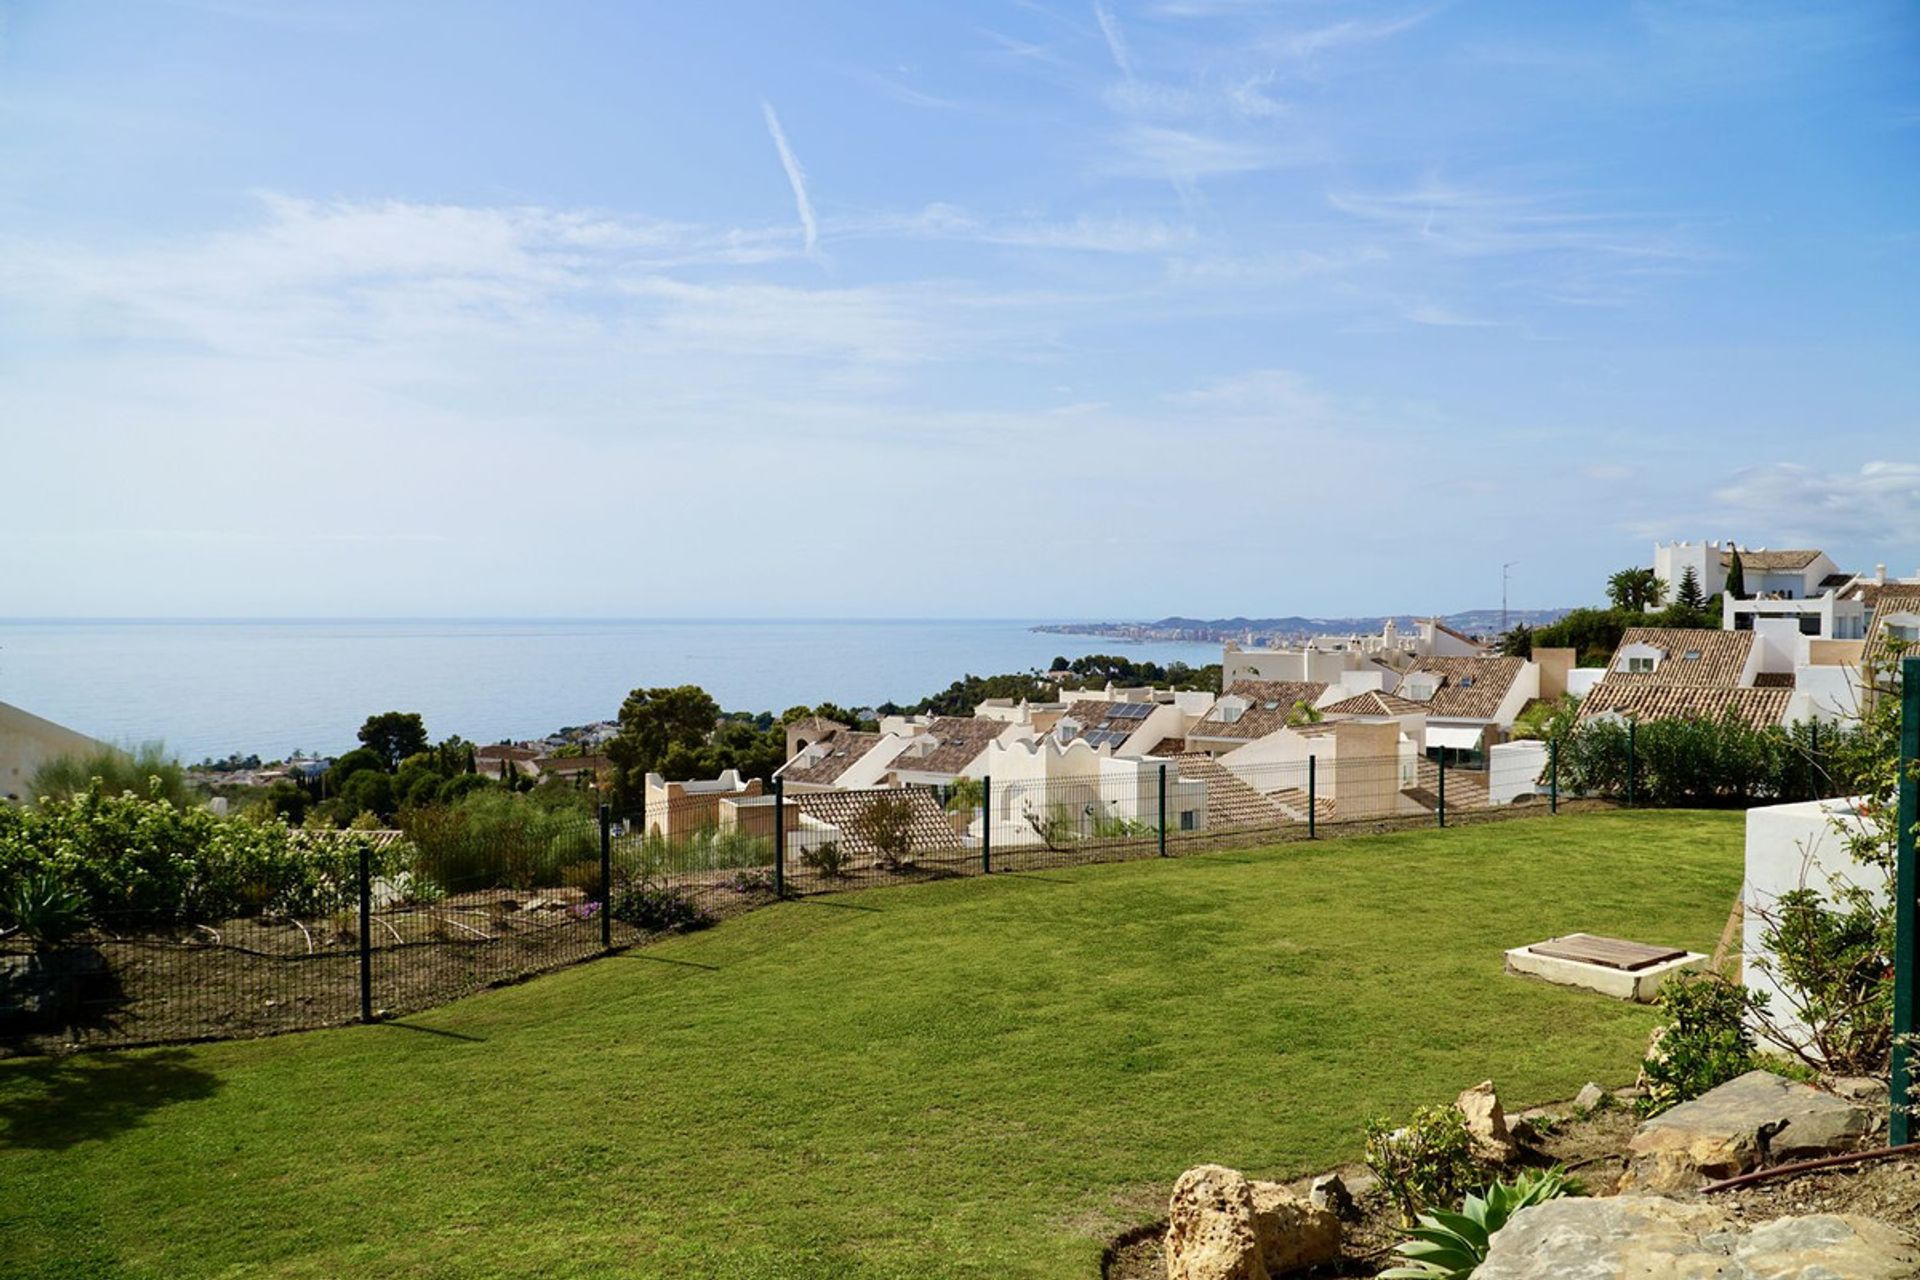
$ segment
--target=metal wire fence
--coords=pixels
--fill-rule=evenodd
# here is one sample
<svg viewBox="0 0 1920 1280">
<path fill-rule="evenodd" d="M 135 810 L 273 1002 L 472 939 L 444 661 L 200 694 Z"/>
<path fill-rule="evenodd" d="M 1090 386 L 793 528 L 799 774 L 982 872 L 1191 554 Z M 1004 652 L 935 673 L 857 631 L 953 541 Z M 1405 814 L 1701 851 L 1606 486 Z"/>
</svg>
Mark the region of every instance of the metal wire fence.
<svg viewBox="0 0 1920 1280">
<path fill-rule="evenodd" d="M 399 832 L 359 839 L 356 856 L 322 858 L 298 907 L 177 927 L 134 911 L 104 914 L 82 938 L 53 951 L 0 942 L 0 1043 L 16 1051 L 251 1036 L 403 1015 L 791 897 L 948 876 L 1016 872 L 1246 845 L 1560 811 L 1571 799 L 1558 795 L 1552 751 L 1501 753 L 1492 764 L 1412 751 L 1341 758 L 1330 744 L 1314 754 L 1261 760 L 1192 754 L 1140 759 L 1074 755 L 1071 774 L 1059 753 L 1033 752 L 1028 774 L 851 790 L 752 783 L 737 791 L 687 784 L 665 801 L 482 825 L 423 817 Z"/>
</svg>

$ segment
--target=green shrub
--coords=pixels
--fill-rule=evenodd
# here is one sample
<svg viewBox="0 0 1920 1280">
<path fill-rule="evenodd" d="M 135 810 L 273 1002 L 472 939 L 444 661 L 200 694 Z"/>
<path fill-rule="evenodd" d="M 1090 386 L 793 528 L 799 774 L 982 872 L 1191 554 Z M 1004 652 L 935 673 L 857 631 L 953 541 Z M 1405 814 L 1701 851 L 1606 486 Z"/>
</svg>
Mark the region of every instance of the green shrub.
<svg viewBox="0 0 1920 1280">
<path fill-rule="evenodd" d="M 1763 998 L 1715 973 L 1677 974 L 1662 984 L 1658 1002 L 1667 1020 L 1658 1031 L 1642 1065 L 1643 1092 L 1635 1107 L 1644 1116 L 1652 1116 L 1692 1099 L 1755 1068 L 1754 1043 L 1746 1021 L 1749 1013 Z"/>
<path fill-rule="evenodd" d="M 1 908 L 11 929 L 19 932 L 42 951 L 57 948 L 84 930 L 87 924 L 87 903 L 79 891 L 64 884 L 51 871 L 35 870 L 16 880 Z"/>
<path fill-rule="evenodd" d="M 599 826 L 578 806 L 549 804 L 531 795 L 490 788 L 469 793 L 453 805 L 403 810 L 398 823 L 418 852 L 417 870 L 452 893 L 494 888 L 528 889 L 561 885 L 563 867 L 599 857 Z"/>
<path fill-rule="evenodd" d="M 163 930 L 249 915 L 314 916 L 333 910 L 355 899 L 362 837 L 353 833 L 293 831 L 273 816 L 221 818 L 204 809 L 180 809 L 163 800 L 108 793 L 97 784 L 78 797 L 48 801 L 32 811 L 0 806 L 0 902 L 9 901 L 27 876 L 43 872 L 81 896 L 91 921 L 112 929 Z M 402 844 L 369 854 L 372 873 L 385 874 L 405 864 L 410 851 Z"/>
<path fill-rule="evenodd" d="M 837 878 L 844 873 L 846 858 L 838 841 L 827 841 L 812 848 L 804 850 L 801 855 L 802 862 L 826 878 Z"/>
<path fill-rule="evenodd" d="M 1521 1209 L 1565 1195 L 1581 1194 L 1560 1169 L 1528 1172 L 1511 1181 L 1495 1181 L 1483 1193 L 1467 1195 L 1459 1213 L 1436 1211 L 1420 1213 L 1411 1239 L 1396 1246 L 1394 1251 L 1409 1261 L 1379 1274 L 1379 1280 L 1467 1280 L 1485 1259 L 1492 1237 Z"/>
<path fill-rule="evenodd" d="M 610 909 L 614 919 L 647 932 L 693 931 L 713 924 L 713 918 L 683 891 L 633 879 L 616 887 Z"/>
<path fill-rule="evenodd" d="M 1365 1162 L 1400 1209 L 1404 1222 L 1411 1224 L 1419 1212 L 1430 1207 L 1455 1205 L 1466 1190 L 1485 1176 L 1462 1113 L 1455 1105 L 1422 1107 L 1405 1126 L 1396 1127 L 1383 1120 L 1369 1121 L 1366 1127 Z"/>
<path fill-rule="evenodd" d="M 915 812 L 912 802 L 904 792 L 875 794 L 850 824 L 852 833 L 863 839 L 876 850 L 883 865 L 890 870 L 897 870 L 911 862 L 914 849 L 913 829 Z"/>
<path fill-rule="evenodd" d="M 156 740 L 128 750 L 104 748 L 88 754 L 60 756 L 47 761 L 35 771 L 25 800 L 69 801 L 87 793 L 97 778 L 107 795 L 129 793 L 144 798 L 157 798 L 181 809 L 194 803 L 182 765 Z"/>
</svg>

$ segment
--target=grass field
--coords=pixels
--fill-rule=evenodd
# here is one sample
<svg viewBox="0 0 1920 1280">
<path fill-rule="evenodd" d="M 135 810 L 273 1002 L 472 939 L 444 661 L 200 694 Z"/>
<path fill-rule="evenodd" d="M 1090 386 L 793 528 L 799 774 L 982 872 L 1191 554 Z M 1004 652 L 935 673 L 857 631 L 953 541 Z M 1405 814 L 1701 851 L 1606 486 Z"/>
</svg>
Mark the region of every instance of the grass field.
<svg viewBox="0 0 1920 1280">
<path fill-rule="evenodd" d="M 780 905 L 696 934 L 388 1024 L 194 1048 L 0 1063 L 0 1273 L 41 1276 L 363 1276 L 1090 1277 L 1110 1232 L 1157 1216 L 1164 1187 L 1186 1166 L 1209 1159 L 1280 1177 L 1353 1157 L 1369 1114 L 1400 1113 L 1491 1075 L 1511 1105 L 1570 1096 L 1586 1079 L 1629 1079 L 1652 1019 L 1648 1010 L 1501 975 L 1502 948 L 1577 928 L 1710 949 L 1741 882 L 1740 815 L 1642 812 L 1582 815 L 903 887 Z"/>
</svg>

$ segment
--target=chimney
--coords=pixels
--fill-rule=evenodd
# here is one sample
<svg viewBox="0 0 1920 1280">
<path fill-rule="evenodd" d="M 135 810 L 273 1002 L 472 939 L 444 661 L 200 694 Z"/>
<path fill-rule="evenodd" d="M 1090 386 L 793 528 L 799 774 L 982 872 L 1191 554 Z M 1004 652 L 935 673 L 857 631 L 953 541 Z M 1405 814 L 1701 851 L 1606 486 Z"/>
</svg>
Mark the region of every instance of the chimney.
<svg viewBox="0 0 1920 1280">
<path fill-rule="evenodd" d="M 1874 580 L 1876 584 L 1884 584 L 1886 580 L 1886 574 L 1887 572 L 1885 563 L 1878 563 L 1875 567 L 1875 575 Z"/>
</svg>

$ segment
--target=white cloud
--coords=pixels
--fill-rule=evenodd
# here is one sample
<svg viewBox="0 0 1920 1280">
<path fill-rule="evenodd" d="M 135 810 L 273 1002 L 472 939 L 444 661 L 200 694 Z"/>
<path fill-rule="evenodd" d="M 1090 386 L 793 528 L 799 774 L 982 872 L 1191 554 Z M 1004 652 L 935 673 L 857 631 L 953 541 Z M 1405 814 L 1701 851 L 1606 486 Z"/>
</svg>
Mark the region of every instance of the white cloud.
<svg viewBox="0 0 1920 1280">
<path fill-rule="evenodd" d="M 1130 53 L 1123 32 L 1108 5 L 1101 0 L 1094 0 L 1093 11 L 1115 66 L 1127 80 L 1131 81 L 1135 74 Z"/>
<path fill-rule="evenodd" d="M 786 136 L 776 112 L 770 103 L 763 101 L 762 106 L 766 122 L 793 194 L 798 218 L 802 228 L 806 252 L 811 255 L 817 250 L 818 229 L 813 206 L 807 189 L 805 173 Z"/>
<path fill-rule="evenodd" d="M 1796 464 L 1781 463 L 1744 469 L 1711 494 L 1719 527 L 1737 530 L 1742 539 L 1756 543 L 1805 542 L 1818 545 L 1823 541 L 1885 549 L 1892 544 L 1920 544 L 1920 462 L 1875 460 L 1852 472 L 1830 472 Z"/>
</svg>

